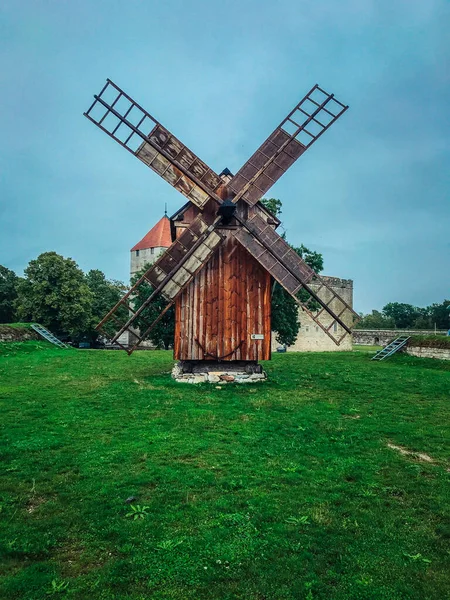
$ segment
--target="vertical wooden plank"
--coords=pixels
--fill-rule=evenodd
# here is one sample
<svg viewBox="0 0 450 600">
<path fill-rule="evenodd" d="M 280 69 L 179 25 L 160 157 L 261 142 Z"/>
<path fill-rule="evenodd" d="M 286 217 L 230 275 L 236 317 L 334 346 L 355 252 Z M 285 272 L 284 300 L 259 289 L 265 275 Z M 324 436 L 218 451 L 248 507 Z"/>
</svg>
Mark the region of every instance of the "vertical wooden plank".
<svg viewBox="0 0 450 600">
<path fill-rule="evenodd" d="M 215 356 L 223 356 L 234 350 L 241 340 L 245 340 L 239 349 L 224 360 L 257 360 L 256 345 L 259 344 L 258 359 L 270 359 L 270 317 L 271 281 L 270 276 L 248 252 L 230 235 L 226 240 L 205 266 L 182 293 L 176 304 L 176 327 L 174 347 L 175 358 L 182 360 L 214 359 L 210 356 L 205 356 L 196 341 L 197 338 L 205 350 Z M 250 340 L 251 333 L 264 333 L 264 340 L 258 341 Z"/>
</svg>

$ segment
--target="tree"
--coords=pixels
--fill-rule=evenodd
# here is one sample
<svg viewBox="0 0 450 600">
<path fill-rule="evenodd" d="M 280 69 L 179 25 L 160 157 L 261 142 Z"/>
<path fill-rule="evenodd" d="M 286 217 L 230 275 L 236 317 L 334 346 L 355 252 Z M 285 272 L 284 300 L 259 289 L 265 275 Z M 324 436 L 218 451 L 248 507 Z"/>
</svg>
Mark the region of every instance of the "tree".
<svg viewBox="0 0 450 600">
<path fill-rule="evenodd" d="M 93 295 L 85 279 L 83 272 L 71 258 L 65 258 L 55 252 L 46 252 L 31 261 L 25 271 L 25 279 L 21 280 L 18 286 L 17 311 L 19 317 L 25 320 L 35 321 L 50 329 L 54 333 L 58 335 L 68 335 L 76 339 L 92 329 L 92 309 Z"/>
<path fill-rule="evenodd" d="M 390 329 L 395 328 L 395 323 L 393 317 L 387 317 L 377 310 L 373 310 L 371 314 L 363 315 L 361 319 L 356 326 L 356 328 L 361 329 Z"/>
<path fill-rule="evenodd" d="M 91 292 L 92 296 L 91 312 L 92 316 L 92 326 L 90 331 L 85 333 L 91 340 L 95 340 L 98 336 L 98 332 L 96 332 L 94 328 L 103 318 L 117 303 L 126 291 L 126 287 L 124 283 L 116 280 L 110 280 L 106 279 L 105 275 L 101 270 L 95 269 L 88 272 L 85 276 L 85 280 Z M 114 335 L 118 326 L 111 320 L 103 326 L 103 330 L 110 335 Z M 122 311 L 117 311 L 121 314 L 116 313 L 117 317 L 125 322 L 127 314 L 127 310 L 124 306 Z"/>
<path fill-rule="evenodd" d="M 169 349 L 174 344 L 175 324 L 175 315 L 174 306 L 171 306 L 149 334 L 148 338 L 159 348 Z M 149 326 L 161 313 L 166 307 L 168 302 L 159 294 L 143 311 L 133 324 L 143 333 Z M 137 295 L 133 297 L 133 305 L 135 310 L 141 307 L 154 291 L 151 285 L 143 284 L 139 286 Z M 143 269 L 134 275 L 130 283 L 134 285 L 138 280 L 152 265 L 146 264 Z"/>
<path fill-rule="evenodd" d="M 433 304 L 427 308 L 429 315 L 432 328 L 435 324 L 437 329 L 450 329 L 450 300 L 445 299 L 441 304 Z"/>
<path fill-rule="evenodd" d="M 15 303 L 17 296 L 17 286 L 20 278 L 11 270 L 1 265 L 0 266 L 0 323 L 12 323 L 15 319 Z"/>
<path fill-rule="evenodd" d="M 412 328 L 415 320 L 421 315 L 420 309 L 409 304 L 394 302 L 392 302 L 385 305 L 382 310 L 383 314 L 387 317 L 391 317 L 393 319 L 396 328 Z"/>
<path fill-rule="evenodd" d="M 271 307 L 272 309 L 272 321 L 271 326 L 276 335 L 276 341 L 281 344 L 289 346 L 294 344 L 300 329 L 300 323 L 298 317 L 299 306 L 293 297 L 278 284 L 274 282 Z M 291 246 L 302 259 L 312 268 L 318 273 L 322 271 L 323 267 L 323 258 L 322 254 L 310 250 L 302 244 L 298 247 Z M 279 199 L 271 198 L 267 199 L 263 198 L 260 202 L 275 216 L 281 215 L 282 203 Z M 303 290 L 298 294 L 298 298 L 303 302 L 309 298 L 308 293 Z M 313 311 L 315 307 L 314 302 L 309 306 Z M 282 237 L 285 238 L 284 232 Z"/>
<path fill-rule="evenodd" d="M 279 217 L 282 211 L 282 204 L 281 200 L 273 198 L 265 199 L 267 198 L 263 198 L 262 197 L 261 202 L 265 207 L 267 209 L 276 217 Z"/>
</svg>

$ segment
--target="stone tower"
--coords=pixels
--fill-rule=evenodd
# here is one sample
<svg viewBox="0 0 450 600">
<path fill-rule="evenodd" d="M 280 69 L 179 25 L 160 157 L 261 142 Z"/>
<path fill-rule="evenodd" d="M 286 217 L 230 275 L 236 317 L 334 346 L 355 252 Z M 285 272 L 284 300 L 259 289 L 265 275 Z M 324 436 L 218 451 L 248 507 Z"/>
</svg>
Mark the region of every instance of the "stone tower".
<svg viewBox="0 0 450 600">
<path fill-rule="evenodd" d="M 130 278 L 143 268 L 147 264 L 151 264 L 172 244 L 171 234 L 170 221 L 166 213 L 154 226 L 130 251 Z"/>
</svg>

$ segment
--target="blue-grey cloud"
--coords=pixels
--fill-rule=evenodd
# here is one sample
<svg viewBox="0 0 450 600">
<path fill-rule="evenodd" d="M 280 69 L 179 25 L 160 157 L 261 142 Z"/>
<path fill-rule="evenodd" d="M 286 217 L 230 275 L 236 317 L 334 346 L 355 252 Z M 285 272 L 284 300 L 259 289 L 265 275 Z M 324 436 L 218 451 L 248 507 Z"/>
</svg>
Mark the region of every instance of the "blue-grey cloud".
<svg viewBox="0 0 450 600">
<path fill-rule="evenodd" d="M 0 262 L 20 272 L 40 251 L 53 250 L 75 258 L 83 269 L 101 267 L 109 277 L 127 279 L 129 249 L 163 213 L 165 202 L 174 212 L 182 200 L 176 192 L 81 116 L 107 76 L 115 80 L 217 171 L 227 166 L 235 172 L 300 97 L 317 81 L 351 106 L 349 110 L 270 191 L 284 202 L 283 222 L 291 242 L 305 244 L 324 253 L 326 273 L 355 279 L 356 308 L 366 311 L 393 300 L 425 305 L 449 296 L 449 130 L 448 107 L 450 103 L 448 26 L 450 9 L 445 0 L 421 2 L 356 0 L 319 2 L 283 0 L 271 4 L 247 0 L 212 3 L 205 0 L 157 2 L 82 0 L 76 3 L 4 1 L 0 23 L 0 83 L 2 90 L 0 169 Z"/>
</svg>

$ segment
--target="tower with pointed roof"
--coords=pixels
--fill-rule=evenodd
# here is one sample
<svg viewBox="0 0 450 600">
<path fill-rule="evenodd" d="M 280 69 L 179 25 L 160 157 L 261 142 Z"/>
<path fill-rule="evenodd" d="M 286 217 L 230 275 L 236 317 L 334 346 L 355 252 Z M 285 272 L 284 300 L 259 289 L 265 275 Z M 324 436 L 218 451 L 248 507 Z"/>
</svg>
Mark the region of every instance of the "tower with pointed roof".
<svg viewBox="0 0 450 600">
<path fill-rule="evenodd" d="M 130 278 L 143 268 L 147 264 L 153 264 L 156 260 L 172 243 L 170 221 L 166 213 L 135 246 L 131 249 L 130 270 Z"/>
</svg>

